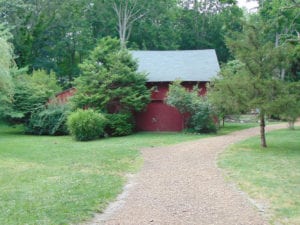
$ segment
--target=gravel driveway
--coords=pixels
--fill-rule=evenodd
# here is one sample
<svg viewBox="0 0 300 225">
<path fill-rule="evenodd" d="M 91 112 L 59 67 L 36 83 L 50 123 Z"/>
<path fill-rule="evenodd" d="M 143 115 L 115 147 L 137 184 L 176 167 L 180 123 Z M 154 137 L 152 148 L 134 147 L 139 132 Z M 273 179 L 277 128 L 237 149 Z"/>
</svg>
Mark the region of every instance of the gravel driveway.
<svg viewBox="0 0 300 225">
<path fill-rule="evenodd" d="M 115 203 L 111 204 L 103 214 L 96 215 L 89 225 L 103 224 L 114 225 L 142 225 L 146 224 L 163 225 L 241 225 L 251 224 L 255 225 L 268 224 L 266 219 L 250 201 L 245 194 L 241 193 L 237 188 L 225 181 L 221 170 L 217 168 L 216 162 L 218 154 L 231 144 L 255 135 L 259 135 L 259 128 L 252 128 L 245 130 L 236 132 L 223 136 L 202 139 L 195 141 L 182 143 L 166 147 L 148 148 L 142 150 L 142 155 L 144 159 L 144 165 L 141 171 L 129 179 L 129 184 L 125 187 L 124 192 Z M 267 130 L 272 130 L 286 127 L 286 125 L 280 124 L 276 125 L 268 126 Z"/>
</svg>

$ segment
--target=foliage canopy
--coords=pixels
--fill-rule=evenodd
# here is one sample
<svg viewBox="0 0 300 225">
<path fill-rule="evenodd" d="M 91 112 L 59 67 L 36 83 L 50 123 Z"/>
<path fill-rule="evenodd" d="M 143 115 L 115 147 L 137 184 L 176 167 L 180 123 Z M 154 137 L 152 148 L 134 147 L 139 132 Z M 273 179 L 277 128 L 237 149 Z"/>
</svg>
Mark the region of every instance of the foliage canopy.
<svg viewBox="0 0 300 225">
<path fill-rule="evenodd" d="M 13 122 L 28 122 L 29 119 L 32 113 L 41 109 L 43 109 L 48 100 L 61 90 L 60 86 L 57 83 L 56 75 L 52 71 L 49 75 L 45 70 L 35 70 L 32 75 L 22 73 L 20 74 L 16 74 L 13 76 L 13 80 L 15 87 L 12 111 L 9 115 L 9 119 Z"/>
<path fill-rule="evenodd" d="M 8 41 L 9 37 L 10 39 L 10 34 L 3 24 L 0 24 L 0 53 L 1 51 L 0 58 L 0 119 L 4 117 L 10 110 L 11 105 L 12 103 L 14 88 L 13 84 L 10 70 L 14 64 L 13 57 L 13 51 L 12 46 Z"/>
<path fill-rule="evenodd" d="M 28 67 L 30 72 L 39 69 L 44 69 L 48 72 L 52 70 L 56 73 L 60 81 L 65 87 L 69 87 L 74 78 L 79 76 L 80 71 L 78 66 L 94 47 L 98 44 L 97 40 L 107 36 L 119 37 L 117 28 L 120 23 L 119 18 L 123 19 L 123 25 L 127 24 L 127 29 L 125 33 L 130 34 L 125 38 L 130 48 L 153 50 L 190 49 L 199 49 L 216 48 L 220 61 L 227 61 L 230 55 L 224 41 L 224 35 L 230 30 L 239 30 L 242 12 L 233 1 L 220 1 L 214 0 L 206 1 L 182 0 L 184 1 L 170 0 L 99 0 L 54 0 L 50 1 L 40 0 L 33 1 L 25 0 L 0 0 L 0 19 L 11 27 L 13 37 L 12 42 L 15 47 L 16 62 L 19 68 Z M 122 16 L 118 18 L 114 9 L 124 12 L 126 7 L 131 13 L 131 18 Z M 192 8 L 193 2 L 197 2 Z"/>
<path fill-rule="evenodd" d="M 288 108 L 283 107 L 290 101 L 287 89 L 292 87 L 282 79 L 281 70 L 287 68 L 289 65 L 286 60 L 290 52 L 287 51 L 286 45 L 275 46 L 270 40 L 267 31 L 268 27 L 263 23 L 259 17 L 255 16 L 245 24 L 243 32 L 239 33 L 234 33 L 227 39 L 227 43 L 234 56 L 238 61 L 231 62 L 224 66 L 219 77 L 212 81 L 211 85 L 210 100 L 221 110 L 227 112 L 245 112 L 254 109 L 258 109 L 259 113 L 261 132 L 261 146 L 267 147 L 265 136 L 265 115 L 280 114 L 284 112 L 288 112 Z"/>
</svg>

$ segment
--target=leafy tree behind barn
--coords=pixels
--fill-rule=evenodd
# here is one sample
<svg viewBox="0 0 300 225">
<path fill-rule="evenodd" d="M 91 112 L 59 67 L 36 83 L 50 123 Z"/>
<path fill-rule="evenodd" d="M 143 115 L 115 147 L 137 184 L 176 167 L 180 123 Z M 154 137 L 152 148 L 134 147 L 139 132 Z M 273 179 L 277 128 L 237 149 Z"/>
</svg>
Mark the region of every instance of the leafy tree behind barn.
<svg viewBox="0 0 300 225">
<path fill-rule="evenodd" d="M 185 49 L 203 49 L 212 48 L 216 49 L 219 60 L 223 62 L 228 60 L 231 56 L 224 42 L 224 35 L 230 30 L 239 30 L 242 10 L 237 7 L 233 1 L 219 1 L 215 0 L 207 1 L 184 0 L 180 2 L 176 0 L 97 0 L 54 0 L 50 1 L 38 0 L 34 1 L 24 0 L 0 0 L 0 20 L 11 27 L 13 37 L 12 42 L 15 47 L 16 62 L 19 68 L 28 67 L 30 73 L 34 70 L 43 69 L 49 72 L 54 71 L 63 87 L 69 87 L 74 78 L 79 76 L 80 71 L 78 65 L 82 63 L 89 53 L 97 44 L 97 40 L 107 36 L 122 37 L 123 41 L 129 41 L 127 46 L 137 49 L 158 50 Z M 189 7 L 193 2 L 198 3 L 193 7 Z M 120 36 L 117 31 L 122 31 Z M 119 12 L 119 17 L 115 15 Z"/>
</svg>

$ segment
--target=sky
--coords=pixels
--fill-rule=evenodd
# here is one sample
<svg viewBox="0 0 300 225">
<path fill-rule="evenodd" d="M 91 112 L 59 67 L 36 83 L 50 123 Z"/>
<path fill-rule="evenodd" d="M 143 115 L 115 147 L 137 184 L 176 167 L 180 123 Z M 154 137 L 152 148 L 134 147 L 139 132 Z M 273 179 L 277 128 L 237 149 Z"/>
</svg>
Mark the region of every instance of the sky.
<svg viewBox="0 0 300 225">
<path fill-rule="evenodd" d="M 238 6 L 242 7 L 241 8 L 245 7 L 248 11 L 253 11 L 250 9 L 252 9 L 258 6 L 258 5 L 257 1 L 249 0 L 238 0 Z"/>
</svg>

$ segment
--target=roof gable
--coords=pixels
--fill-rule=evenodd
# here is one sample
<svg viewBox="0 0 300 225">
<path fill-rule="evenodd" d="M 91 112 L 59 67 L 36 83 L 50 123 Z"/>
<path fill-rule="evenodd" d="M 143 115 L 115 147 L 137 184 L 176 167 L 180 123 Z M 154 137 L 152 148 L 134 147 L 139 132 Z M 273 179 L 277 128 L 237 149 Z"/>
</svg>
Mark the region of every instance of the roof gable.
<svg viewBox="0 0 300 225">
<path fill-rule="evenodd" d="M 138 60 L 139 67 L 138 70 L 140 72 L 146 72 L 147 74 L 148 81 L 155 82 L 174 81 L 175 79 L 179 79 L 183 81 L 209 81 L 212 77 L 216 76 L 220 69 L 215 50 L 211 49 L 206 50 L 194 50 L 172 51 L 131 51 L 133 58 Z"/>
</svg>

